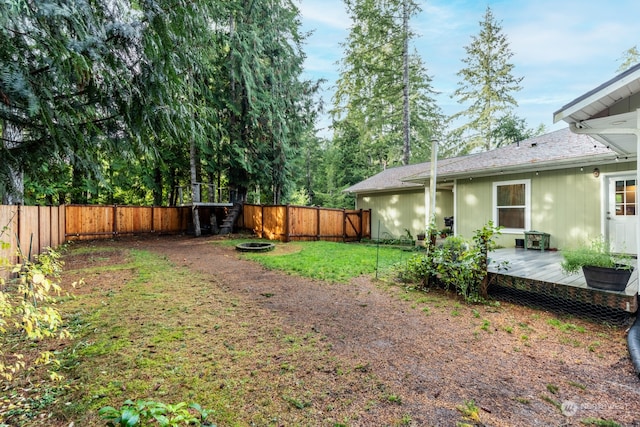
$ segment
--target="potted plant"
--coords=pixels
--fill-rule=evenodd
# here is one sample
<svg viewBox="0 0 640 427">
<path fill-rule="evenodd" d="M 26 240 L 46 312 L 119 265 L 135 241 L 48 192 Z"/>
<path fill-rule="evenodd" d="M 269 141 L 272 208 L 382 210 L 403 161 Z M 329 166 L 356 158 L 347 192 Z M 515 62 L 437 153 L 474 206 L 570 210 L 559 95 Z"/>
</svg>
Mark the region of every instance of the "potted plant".
<svg viewBox="0 0 640 427">
<path fill-rule="evenodd" d="M 452 234 L 452 230 L 448 228 L 445 228 L 439 231 L 440 235 L 441 238 L 445 238 Z"/>
<path fill-rule="evenodd" d="M 562 268 L 565 273 L 569 274 L 576 273 L 582 268 L 588 287 L 612 291 L 623 291 L 626 287 L 633 270 L 630 256 L 611 252 L 609 244 L 602 239 L 592 241 L 590 245 L 562 251 L 563 257 Z"/>
</svg>

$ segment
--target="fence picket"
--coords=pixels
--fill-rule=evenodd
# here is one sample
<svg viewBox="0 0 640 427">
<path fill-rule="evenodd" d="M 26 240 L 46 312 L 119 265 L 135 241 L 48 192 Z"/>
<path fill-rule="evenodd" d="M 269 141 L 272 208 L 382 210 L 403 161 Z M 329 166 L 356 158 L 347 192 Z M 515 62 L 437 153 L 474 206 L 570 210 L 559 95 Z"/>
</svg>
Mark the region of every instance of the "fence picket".
<svg viewBox="0 0 640 427">
<path fill-rule="evenodd" d="M 191 207 L 167 207 L 76 205 L 63 205 L 55 207 L 29 206 L 0 206 L 0 241 L 9 244 L 0 247 L 0 257 L 14 263 L 18 261 L 17 254 L 19 246 L 26 257 L 30 247 L 33 255 L 41 252 L 48 247 L 56 247 L 69 240 L 103 239 L 125 234 L 152 233 L 163 234 L 188 232 Z M 336 241 L 357 240 L 371 236 L 370 223 L 371 211 L 337 209 L 301 206 L 245 204 L 237 224 L 239 228 L 251 231 L 259 237 L 275 240 L 289 241 L 294 240 L 329 240 Z"/>
</svg>

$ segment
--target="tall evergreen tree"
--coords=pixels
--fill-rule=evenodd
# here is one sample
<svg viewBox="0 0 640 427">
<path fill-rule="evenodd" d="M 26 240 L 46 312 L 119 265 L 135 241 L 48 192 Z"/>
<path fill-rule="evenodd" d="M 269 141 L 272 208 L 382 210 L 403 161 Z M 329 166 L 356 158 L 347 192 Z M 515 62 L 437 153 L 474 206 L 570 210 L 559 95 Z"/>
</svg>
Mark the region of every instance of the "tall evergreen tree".
<svg viewBox="0 0 640 427">
<path fill-rule="evenodd" d="M 284 199 L 292 184 L 291 160 L 297 156 L 301 137 L 310 130 L 316 113 L 312 100 L 318 83 L 301 80 L 304 34 L 300 33 L 299 12 L 291 0 L 271 0 L 260 2 L 249 0 L 136 0 L 79 0 L 72 2 L 61 0 L 11 0 L 0 4 L 0 124 L 4 138 L 0 150 L 0 194 L 10 194 L 6 189 L 16 187 L 25 169 L 30 200 L 64 200 L 64 186 L 75 202 L 85 202 L 90 193 L 93 201 L 151 201 L 156 204 L 176 201 L 175 187 L 205 181 L 218 187 L 229 183 L 238 189 L 241 199 L 246 198 L 247 189 L 258 187 L 270 190 L 269 198 L 276 202 Z M 50 171 L 60 172 L 56 183 L 41 178 Z M 46 182 L 57 194 L 39 184 Z"/>
<path fill-rule="evenodd" d="M 347 0 L 346 5 L 353 24 L 345 46 L 345 54 L 334 100 L 333 114 L 337 133 L 341 132 L 340 122 L 348 122 L 347 128 L 355 127 L 361 150 L 365 153 L 371 174 L 388 166 L 413 162 L 409 155 L 413 151 L 425 154 L 425 147 L 430 146 L 430 138 L 440 132 L 438 124 L 442 122 L 439 110 L 434 101 L 431 81 L 419 57 L 414 54 L 408 55 L 408 43 L 414 35 L 408 25 L 408 19 L 417 13 L 418 7 L 413 0 Z"/>
<path fill-rule="evenodd" d="M 123 148 L 122 113 L 128 106 L 133 92 L 131 84 L 133 71 L 127 55 L 128 49 L 135 44 L 138 32 L 128 8 L 120 8 L 119 2 L 44 0 L 36 2 L 17 0 L 0 3 L 0 117 L 2 123 L 2 143 L 0 147 L 0 193 L 11 202 L 21 202 L 22 172 L 47 161 L 68 162 L 76 168 L 96 173 L 98 169 L 96 151 L 116 152 Z"/>
<path fill-rule="evenodd" d="M 300 33 L 299 9 L 289 0 L 269 0 L 260 2 L 244 0 L 237 0 L 231 10 L 229 42 L 229 57 L 227 63 L 230 78 L 229 91 L 231 97 L 228 108 L 229 114 L 228 140 L 223 148 L 229 163 L 229 182 L 236 188 L 239 199 L 244 200 L 250 187 L 256 185 L 271 189 L 271 201 L 278 204 L 286 194 L 291 180 L 291 159 L 297 154 L 298 142 L 313 120 L 312 96 L 317 88 L 314 83 L 301 80 L 302 67 L 305 56 L 301 48 L 306 35 Z"/>
<path fill-rule="evenodd" d="M 452 119 L 466 117 L 470 120 L 455 130 L 463 140 L 464 148 L 460 151 L 467 152 L 480 148 L 484 150 L 495 148 L 496 144 L 494 131 L 498 124 L 498 118 L 506 115 L 518 104 L 513 94 L 521 89 L 520 83 L 523 77 L 514 77 L 513 73 L 514 65 L 509 62 L 513 55 L 509 47 L 507 37 L 503 34 L 501 25 L 495 18 L 490 7 L 487 8 L 483 19 L 480 23 L 480 31 L 465 48 L 467 56 L 461 60 L 466 66 L 456 74 L 462 78 L 454 94 L 459 103 L 467 105 L 466 109 L 454 115 Z"/>
<path fill-rule="evenodd" d="M 617 70 L 618 73 L 621 73 L 640 62 L 640 53 L 637 45 L 635 45 L 625 51 L 620 59 L 620 65 Z"/>
</svg>

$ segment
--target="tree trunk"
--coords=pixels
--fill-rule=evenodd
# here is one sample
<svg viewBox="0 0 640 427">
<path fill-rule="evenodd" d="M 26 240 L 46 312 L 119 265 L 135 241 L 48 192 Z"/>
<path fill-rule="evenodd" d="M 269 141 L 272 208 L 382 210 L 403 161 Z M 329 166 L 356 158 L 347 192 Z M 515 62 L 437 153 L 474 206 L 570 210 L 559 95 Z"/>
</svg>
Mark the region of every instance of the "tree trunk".
<svg viewBox="0 0 640 427">
<path fill-rule="evenodd" d="M 402 161 L 403 165 L 409 165 L 411 155 L 410 134 L 410 116 L 409 93 L 410 95 L 409 85 L 410 81 L 409 76 L 409 50 L 408 52 L 409 29 L 408 22 L 409 20 L 407 0 L 403 0 L 403 5 L 403 59 L 403 137 L 404 141 L 403 148 L 403 157 Z"/>
<path fill-rule="evenodd" d="M 160 168 L 156 166 L 154 172 L 154 180 L 153 197 L 155 206 L 161 206 L 162 204 L 163 185 L 162 172 Z"/>
<path fill-rule="evenodd" d="M 190 149 L 190 169 L 191 175 L 192 197 L 192 201 L 194 205 L 192 209 L 193 217 L 194 233 L 196 237 L 201 236 L 201 231 L 199 214 L 199 210 L 196 208 L 195 204 L 200 202 L 200 186 L 197 182 L 197 152 L 195 142 L 191 140 Z"/>
<path fill-rule="evenodd" d="M 72 172 L 71 204 L 87 204 L 88 200 L 86 191 L 85 190 L 84 179 L 84 175 L 80 169 L 74 166 Z"/>
<path fill-rule="evenodd" d="M 20 205 L 24 204 L 24 173 L 20 164 L 10 164 L 8 167 L 8 176 L 9 180 L 6 191 L 2 196 L 2 204 L 7 205 Z M 4 148 L 9 151 L 18 147 L 22 141 L 22 129 L 11 122 L 5 121 L 2 127 L 2 138 L 4 142 Z"/>
</svg>

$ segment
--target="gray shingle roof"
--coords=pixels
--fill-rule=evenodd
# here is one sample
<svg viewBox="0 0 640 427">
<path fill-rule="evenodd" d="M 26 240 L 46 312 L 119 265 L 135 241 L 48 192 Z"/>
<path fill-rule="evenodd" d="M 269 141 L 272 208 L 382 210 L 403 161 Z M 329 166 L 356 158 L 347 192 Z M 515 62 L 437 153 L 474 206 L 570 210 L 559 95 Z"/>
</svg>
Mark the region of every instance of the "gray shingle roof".
<svg viewBox="0 0 640 427">
<path fill-rule="evenodd" d="M 430 162 L 411 165 L 394 167 L 387 169 L 344 190 L 346 192 L 359 193 L 369 191 L 382 191 L 390 189 L 409 189 L 414 188 L 418 189 L 424 186 L 418 183 L 405 182 L 404 179 L 422 172 L 429 169 Z"/>
<path fill-rule="evenodd" d="M 600 161 L 614 161 L 617 154 L 590 136 L 575 134 L 566 128 L 489 151 L 453 158 L 438 160 L 437 169 L 438 180 L 468 176 L 488 176 L 508 172 L 519 172 L 531 170 L 545 170 L 584 165 Z M 355 193 L 396 189 L 419 188 L 430 176 L 430 162 L 398 167 L 386 170 L 344 190 Z"/>
</svg>

